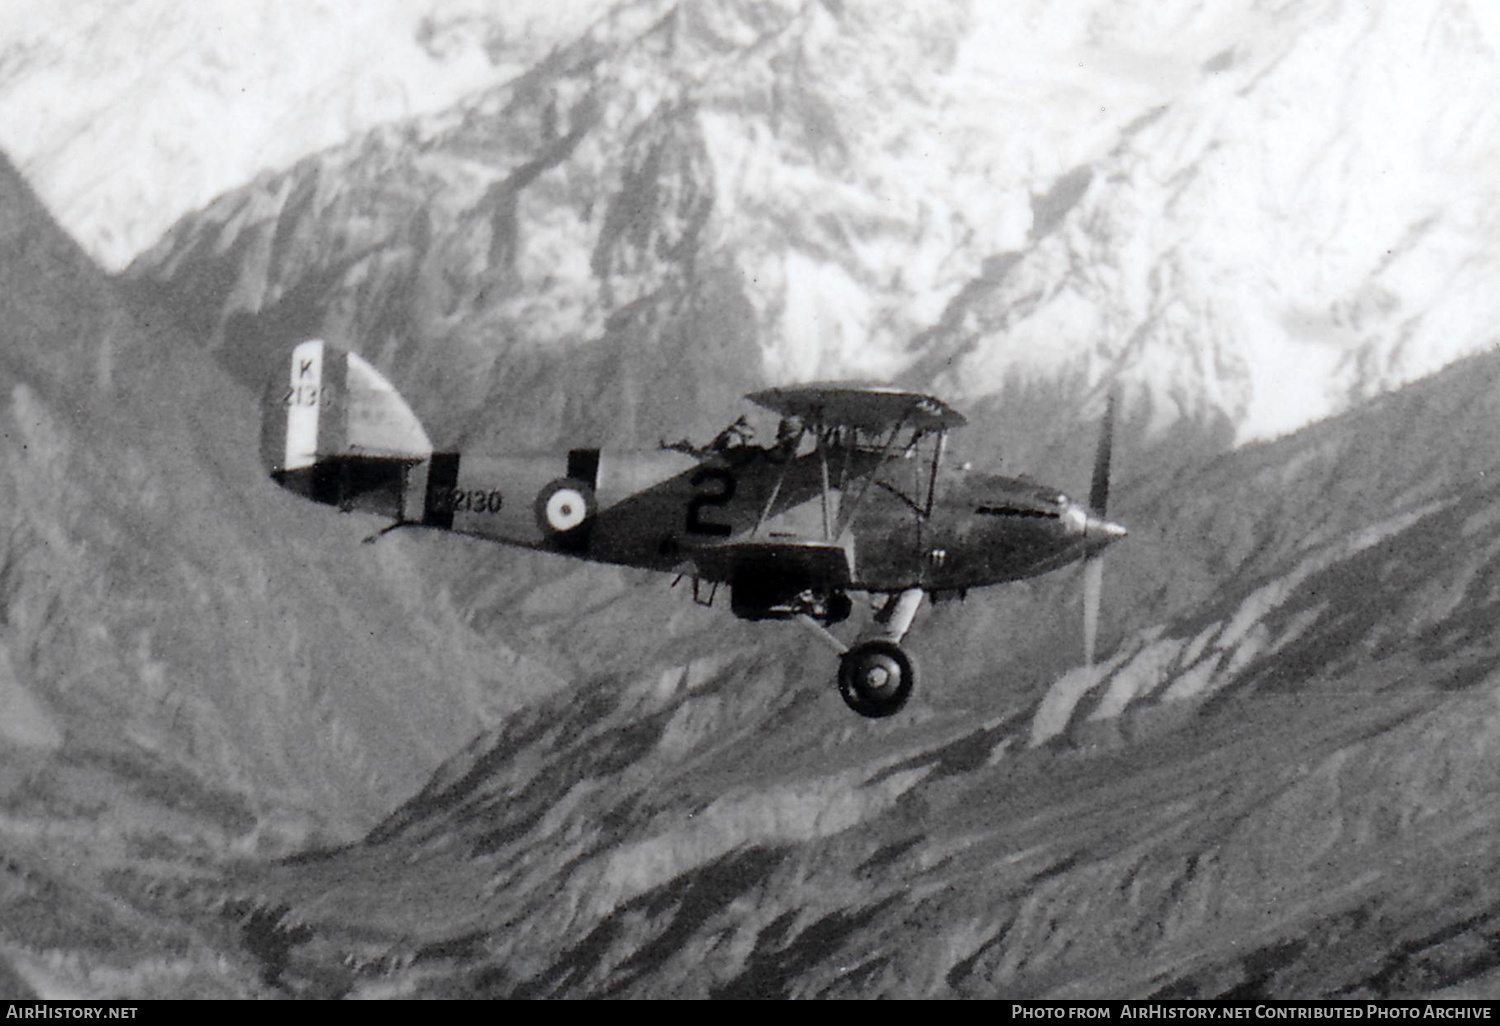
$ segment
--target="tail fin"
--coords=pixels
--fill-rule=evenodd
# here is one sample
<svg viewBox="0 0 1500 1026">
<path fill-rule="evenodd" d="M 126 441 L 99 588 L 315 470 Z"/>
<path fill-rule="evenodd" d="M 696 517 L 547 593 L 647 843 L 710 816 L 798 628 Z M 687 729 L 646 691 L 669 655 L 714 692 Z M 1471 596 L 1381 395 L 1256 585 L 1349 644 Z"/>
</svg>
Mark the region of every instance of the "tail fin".
<svg viewBox="0 0 1500 1026">
<path fill-rule="evenodd" d="M 262 460 L 269 475 L 282 487 L 317 502 L 409 520 L 421 518 L 432 446 L 416 415 L 386 379 L 360 356 L 317 339 L 299 343 L 290 354 L 289 373 L 275 375 L 269 384 L 263 405 Z"/>
</svg>

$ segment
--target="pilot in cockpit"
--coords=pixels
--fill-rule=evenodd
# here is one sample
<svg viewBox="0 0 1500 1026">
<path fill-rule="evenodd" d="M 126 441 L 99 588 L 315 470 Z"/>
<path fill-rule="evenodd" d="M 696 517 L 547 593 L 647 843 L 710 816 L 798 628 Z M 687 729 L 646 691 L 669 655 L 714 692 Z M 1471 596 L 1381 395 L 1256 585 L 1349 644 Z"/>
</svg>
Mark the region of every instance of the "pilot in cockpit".
<svg viewBox="0 0 1500 1026">
<path fill-rule="evenodd" d="M 781 417 L 777 425 L 774 445 L 755 447 L 756 428 L 747 415 L 742 415 L 720 432 L 706 446 L 698 446 L 685 438 L 673 443 L 662 441 L 660 447 L 701 457 L 713 454 L 749 454 L 747 450 L 763 451 L 774 456 L 787 457 L 795 455 L 807 433 L 801 420 L 795 416 Z"/>
<path fill-rule="evenodd" d="M 754 429 L 750 424 L 746 415 L 741 414 L 736 420 L 717 435 L 708 447 L 708 451 L 721 453 L 733 449 L 744 448 L 752 443 L 754 435 Z"/>
<path fill-rule="evenodd" d="M 773 451 L 779 456 L 784 458 L 795 455 L 804 434 L 804 426 L 799 418 L 787 416 L 779 420 L 777 428 L 776 441 Z"/>
</svg>

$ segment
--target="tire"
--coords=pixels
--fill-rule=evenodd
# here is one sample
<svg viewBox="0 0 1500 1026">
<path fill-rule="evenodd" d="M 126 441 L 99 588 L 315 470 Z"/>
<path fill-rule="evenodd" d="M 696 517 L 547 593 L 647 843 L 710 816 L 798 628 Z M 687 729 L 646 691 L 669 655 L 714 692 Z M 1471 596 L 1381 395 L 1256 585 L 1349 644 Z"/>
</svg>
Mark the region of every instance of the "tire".
<svg viewBox="0 0 1500 1026">
<path fill-rule="evenodd" d="M 915 684 L 916 672 L 912 659 L 897 645 L 886 640 L 872 640 L 852 647 L 841 659 L 838 675 L 839 693 L 848 706 L 862 716 L 874 719 L 892 716 L 904 707 Z"/>
</svg>

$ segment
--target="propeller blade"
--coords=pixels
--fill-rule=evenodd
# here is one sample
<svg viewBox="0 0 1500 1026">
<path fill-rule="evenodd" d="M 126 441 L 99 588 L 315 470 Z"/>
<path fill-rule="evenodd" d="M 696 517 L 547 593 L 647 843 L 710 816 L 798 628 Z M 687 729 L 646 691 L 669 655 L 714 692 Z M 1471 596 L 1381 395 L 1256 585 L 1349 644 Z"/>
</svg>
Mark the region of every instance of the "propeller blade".
<svg viewBox="0 0 1500 1026">
<path fill-rule="evenodd" d="M 1110 486 L 1116 398 L 1115 393 L 1110 392 L 1101 424 L 1090 491 L 1089 504 L 1095 516 L 1102 521 L 1107 511 Z M 1085 665 L 1091 668 L 1094 664 L 1102 597 L 1103 571 L 1103 558 L 1097 553 L 1084 558 L 1083 600 L 1083 634 Z M 1124 530 L 1115 525 L 1105 525 L 1122 534 Z"/>
<path fill-rule="evenodd" d="M 1108 399 L 1105 413 L 1101 425 L 1090 493 L 1089 505 L 1094 512 L 1101 517 L 1106 513 L 1109 492 L 1115 409 L 1115 396 L 1112 392 Z"/>
<path fill-rule="evenodd" d="M 1089 557 L 1085 559 L 1083 587 L 1084 615 L 1083 625 L 1085 666 L 1093 667 L 1095 652 L 1102 595 L 1103 559 L 1098 557 Z"/>
</svg>

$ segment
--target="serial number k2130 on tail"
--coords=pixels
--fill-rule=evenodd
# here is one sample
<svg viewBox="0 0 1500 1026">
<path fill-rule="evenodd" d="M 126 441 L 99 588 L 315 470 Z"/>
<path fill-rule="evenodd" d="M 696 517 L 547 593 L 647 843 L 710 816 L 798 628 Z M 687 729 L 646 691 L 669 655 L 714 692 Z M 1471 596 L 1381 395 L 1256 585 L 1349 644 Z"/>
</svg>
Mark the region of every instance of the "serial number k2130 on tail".
<svg viewBox="0 0 1500 1026">
<path fill-rule="evenodd" d="M 267 390 L 262 442 L 263 463 L 278 485 L 318 503 L 388 517 L 391 529 L 422 526 L 593 561 L 692 577 L 695 596 L 727 585 L 732 613 L 747 620 L 798 620 L 839 652 L 838 687 L 845 702 L 862 716 L 886 718 L 905 706 L 916 680 L 915 666 L 902 644 L 926 595 L 956 593 L 1042 574 L 1079 560 L 1086 561 L 1085 648 L 1091 660 L 1099 597 L 1099 552 L 1127 532 L 1107 518 L 1113 406 L 1103 422 L 1088 505 L 1028 481 L 951 466 L 943 459 L 949 432 L 965 424 L 963 416 L 935 397 L 887 387 L 816 384 L 767 389 L 746 398 L 780 418 L 774 439 L 758 444 L 742 417 L 704 446 L 685 441 L 630 452 L 584 447 L 541 453 L 436 452 L 418 419 L 390 383 L 361 356 L 315 339 L 298 344 Z M 851 614 L 853 592 L 884 597 L 872 622 L 847 643 L 830 630 Z"/>
</svg>

